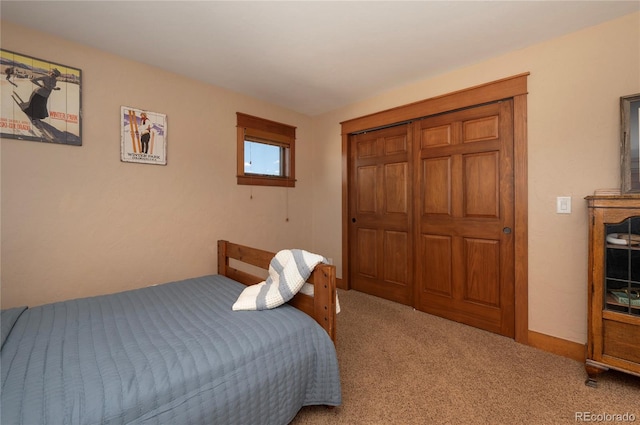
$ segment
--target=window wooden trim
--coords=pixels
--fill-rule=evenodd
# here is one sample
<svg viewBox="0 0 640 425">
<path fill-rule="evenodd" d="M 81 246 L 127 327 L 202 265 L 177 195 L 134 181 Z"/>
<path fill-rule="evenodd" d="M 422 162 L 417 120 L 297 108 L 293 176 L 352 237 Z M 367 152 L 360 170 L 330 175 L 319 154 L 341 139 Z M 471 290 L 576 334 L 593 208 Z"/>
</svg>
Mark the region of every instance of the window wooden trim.
<svg viewBox="0 0 640 425">
<path fill-rule="evenodd" d="M 295 187 L 295 135 L 296 127 L 281 123 L 237 112 L 237 184 L 242 185 L 270 186 L 289 187 Z M 244 168 L 244 143 L 246 137 L 267 143 L 271 143 L 283 147 L 287 153 L 284 162 L 284 177 L 276 176 L 267 176 L 245 173 Z"/>
</svg>

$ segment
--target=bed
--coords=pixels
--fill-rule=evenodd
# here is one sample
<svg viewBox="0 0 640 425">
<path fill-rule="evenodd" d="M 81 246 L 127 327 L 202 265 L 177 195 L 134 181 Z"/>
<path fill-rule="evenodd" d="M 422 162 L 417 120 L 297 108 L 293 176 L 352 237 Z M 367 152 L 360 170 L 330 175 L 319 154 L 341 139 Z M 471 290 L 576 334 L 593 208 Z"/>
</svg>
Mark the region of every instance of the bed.
<svg viewBox="0 0 640 425">
<path fill-rule="evenodd" d="M 289 303 L 274 309 L 259 311 L 232 311 L 231 306 L 246 286 L 265 280 L 247 271 L 242 264 L 265 269 L 273 257 L 273 253 L 223 241 L 218 241 L 218 274 L 206 276 L 108 295 L 66 301 L 30 308 L 15 308 L 2 311 L 1 388 L 1 424 L 288 424 L 303 405 L 338 406 L 341 402 L 341 390 L 335 346 L 335 267 L 325 264 L 318 264 L 312 272 L 313 296 L 299 293 Z"/>
</svg>

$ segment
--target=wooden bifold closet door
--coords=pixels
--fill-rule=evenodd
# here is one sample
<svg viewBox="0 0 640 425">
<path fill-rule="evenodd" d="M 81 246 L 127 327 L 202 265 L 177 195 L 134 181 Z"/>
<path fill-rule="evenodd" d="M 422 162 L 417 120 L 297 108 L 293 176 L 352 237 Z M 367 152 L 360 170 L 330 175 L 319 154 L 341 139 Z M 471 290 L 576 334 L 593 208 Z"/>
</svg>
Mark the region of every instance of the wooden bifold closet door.
<svg viewBox="0 0 640 425">
<path fill-rule="evenodd" d="M 514 337 L 514 234 L 513 101 L 506 100 L 417 120 L 410 123 L 350 136 L 349 208 L 352 222 L 349 229 L 350 247 L 350 281 L 354 289 L 413 306 L 417 309 L 510 337 Z"/>
</svg>

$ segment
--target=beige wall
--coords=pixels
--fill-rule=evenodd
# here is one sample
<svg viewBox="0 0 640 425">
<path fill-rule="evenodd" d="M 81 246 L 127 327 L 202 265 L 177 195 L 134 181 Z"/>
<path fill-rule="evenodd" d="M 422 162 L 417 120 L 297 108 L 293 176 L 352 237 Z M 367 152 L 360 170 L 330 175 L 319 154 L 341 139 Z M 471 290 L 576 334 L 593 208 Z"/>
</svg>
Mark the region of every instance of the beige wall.
<svg viewBox="0 0 640 425">
<path fill-rule="evenodd" d="M 83 72 L 83 146 L 79 148 L 3 139 L 1 151 L 2 215 L 2 306 L 33 305 L 60 299 L 109 292 L 214 272 L 215 240 L 225 238 L 270 249 L 296 245 L 333 258 L 341 275 L 341 121 L 529 71 L 529 86 L 529 329 L 576 342 L 586 341 L 586 294 L 587 230 L 584 197 L 597 188 L 619 186 L 619 96 L 640 92 L 640 14 L 636 14 L 407 86 L 320 116 L 307 117 L 252 99 L 3 22 L 1 47 L 81 68 Z M 239 111 L 298 126 L 297 187 L 288 192 L 290 222 L 286 223 L 286 189 L 258 188 L 251 189 L 235 185 L 235 111 Z M 168 163 L 166 167 L 119 162 L 119 109 L 121 104 L 168 114 Z M 555 196 L 572 196 L 573 214 L 561 215 L 555 213 Z M 135 221 L 142 212 L 148 214 L 144 224 Z"/>
<path fill-rule="evenodd" d="M 306 116 L 77 44 L 2 22 L 2 48 L 79 68 L 83 71 L 82 98 L 82 147 L 57 145 L 9 139 L 1 139 L 2 308 L 25 304 L 32 306 L 63 299 L 111 292 L 216 272 L 216 240 L 225 239 L 273 250 L 294 246 L 311 250 L 312 220 L 310 213 L 312 178 L 311 165 L 311 119 Z M 240 186 L 236 185 L 236 110 L 297 126 L 296 167 L 297 186 L 291 189 Z M 124 105 L 166 114 L 168 131 L 167 166 L 126 163 L 120 162 L 120 107 Z"/>
<path fill-rule="evenodd" d="M 314 247 L 323 252 L 341 252 L 340 188 L 342 179 L 340 165 L 341 140 L 339 122 L 529 71 L 528 120 L 529 222 L 529 328 L 538 332 L 581 343 L 586 342 L 587 216 L 584 198 L 598 188 L 619 187 L 619 97 L 640 92 L 640 14 L 633 14 L 616 20 L 439 76 L 422 81 L 314 118 L 313 129 L 315 138 L 314 155 L 321 159 L 322 168 L 314 177 L 314 206 L 315 210 Z M 555 214 L 556 196 L 572 196 L 573 212 L 569 215 Z M 341 266 L 341 257 L 335 254 L 337 266 Z"/>
</svg>

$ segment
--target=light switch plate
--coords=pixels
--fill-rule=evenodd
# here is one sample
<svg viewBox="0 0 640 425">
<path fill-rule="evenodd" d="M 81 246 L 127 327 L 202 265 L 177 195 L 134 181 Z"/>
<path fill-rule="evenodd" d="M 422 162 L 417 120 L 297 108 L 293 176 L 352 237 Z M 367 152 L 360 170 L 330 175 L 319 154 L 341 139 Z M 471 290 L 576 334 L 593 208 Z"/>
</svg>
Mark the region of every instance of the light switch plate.
<svg viewBox="0 0 640 425">
<path fill-rule="evenodd" d="M 571 197 L 557 197 L 557 208 L 556 212 L 560 214 L 570 214 L 571 212 Z"/>
</svg>

